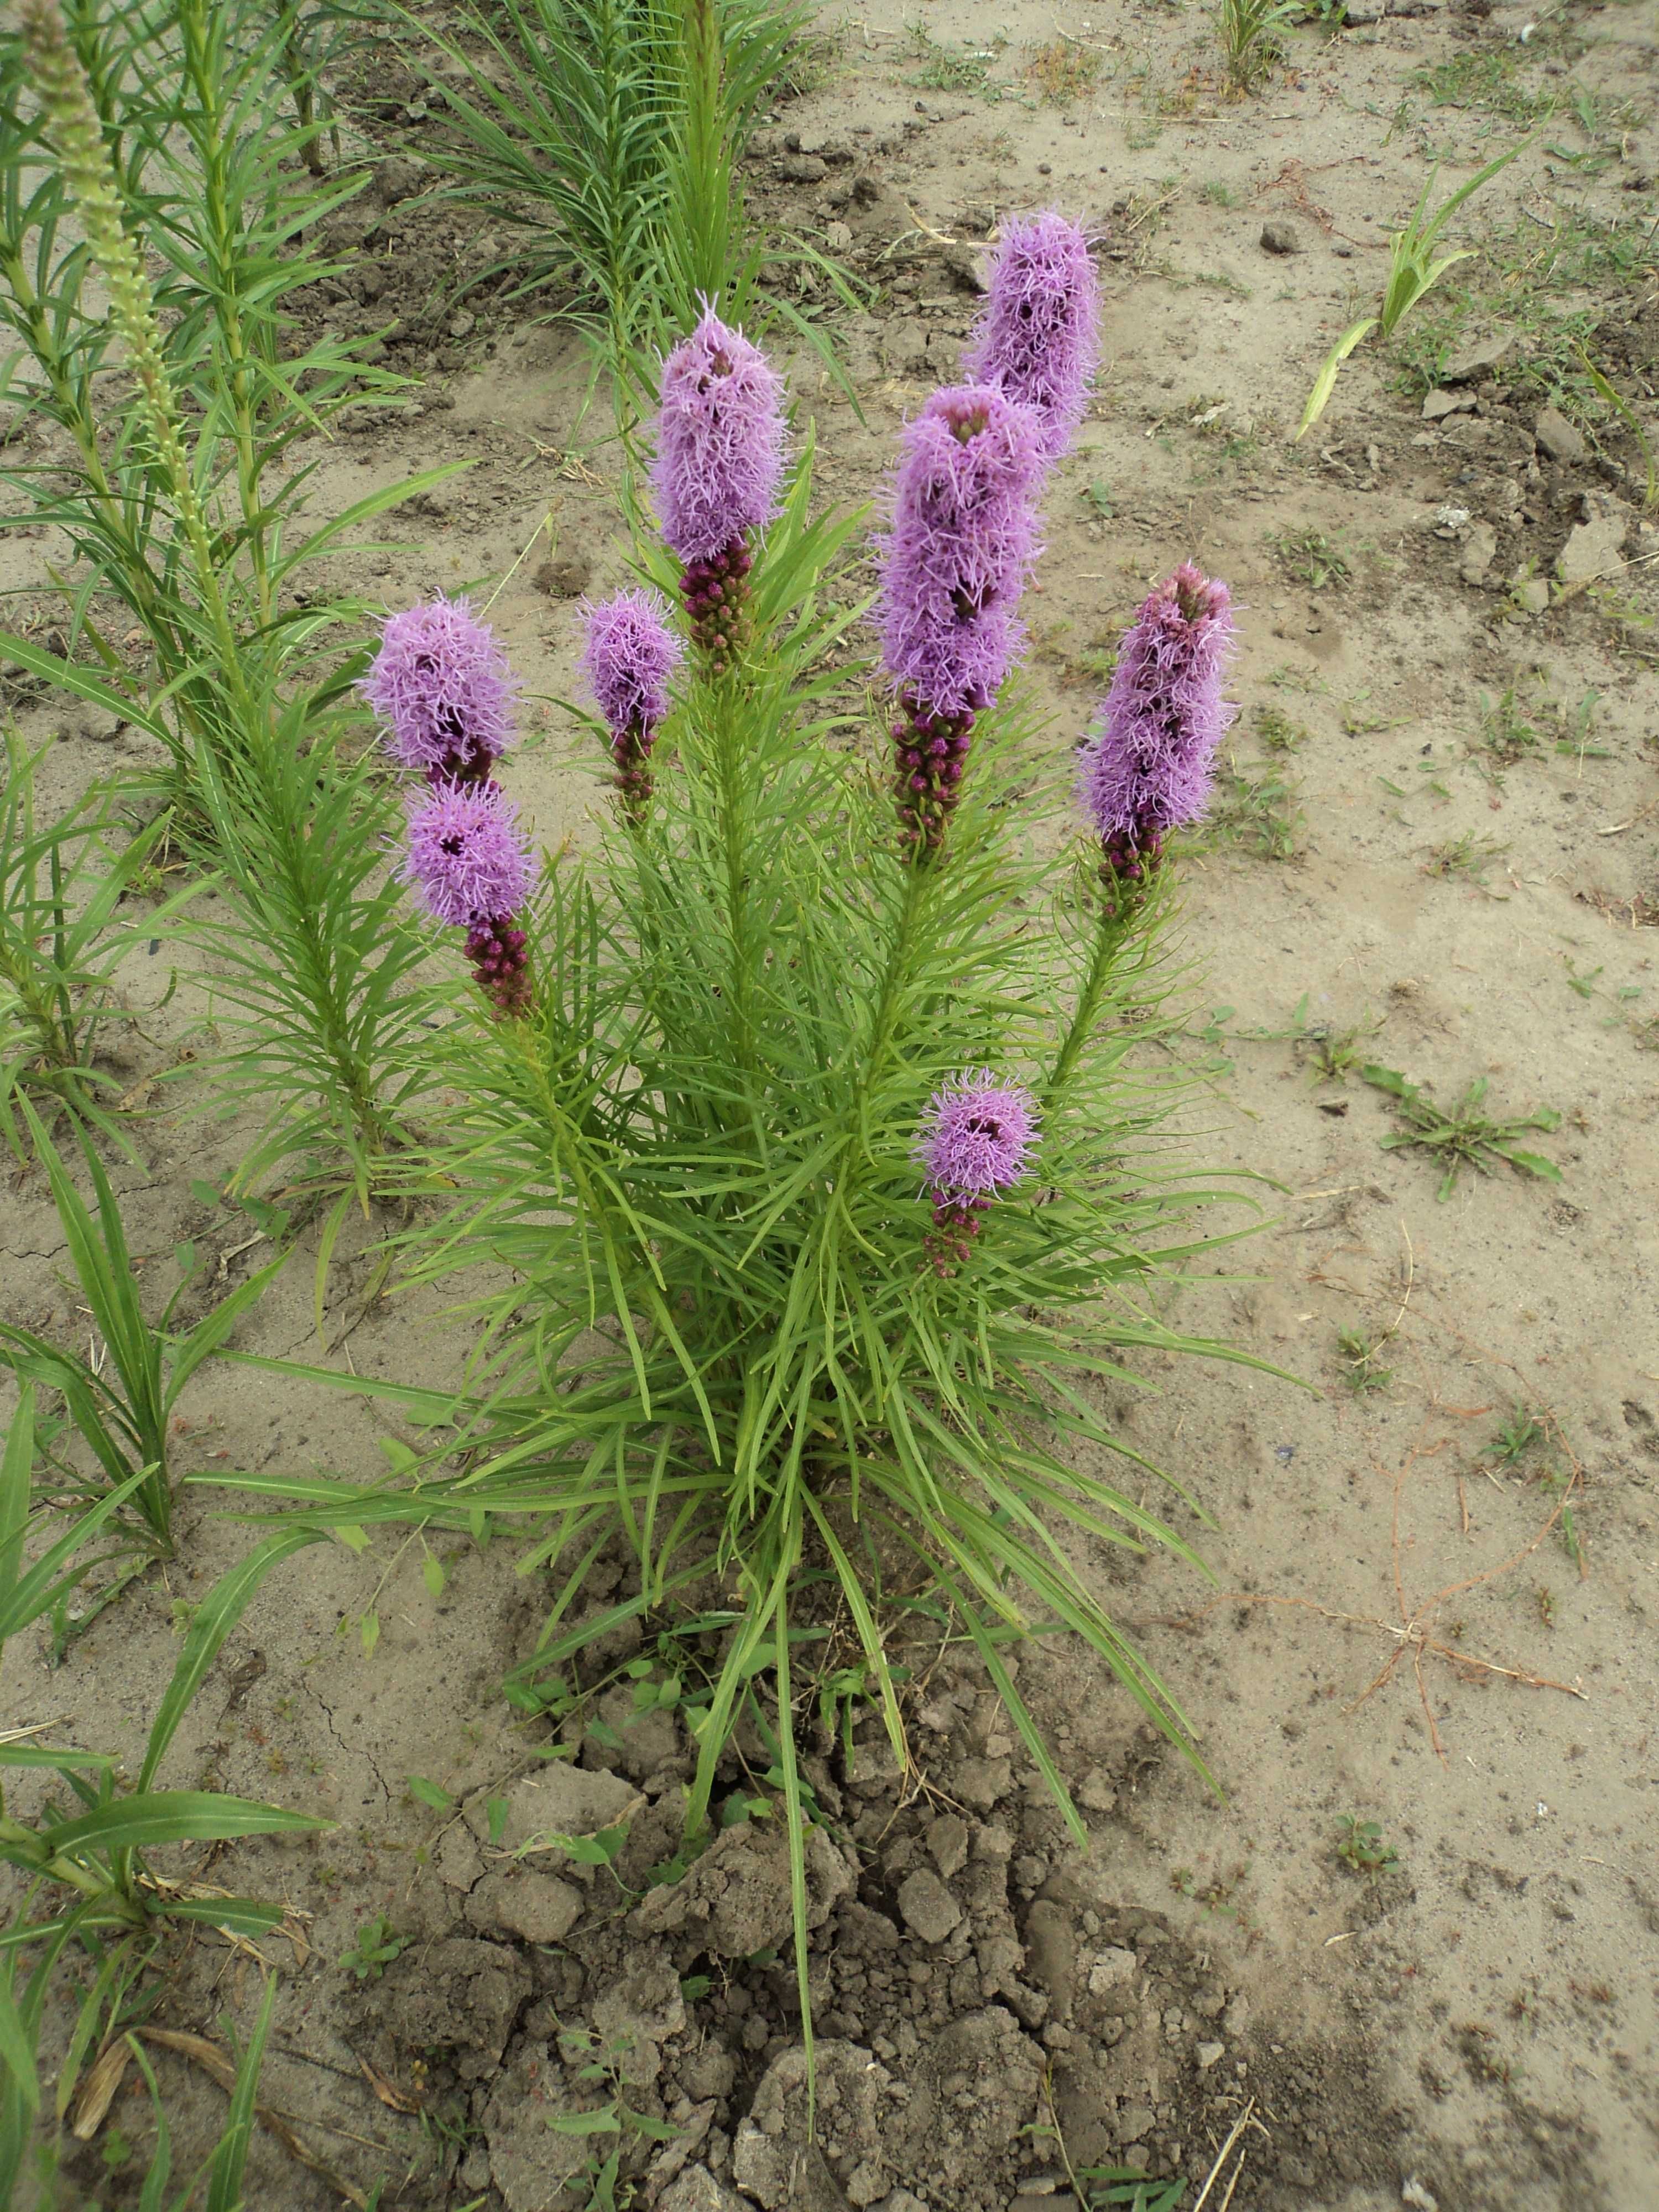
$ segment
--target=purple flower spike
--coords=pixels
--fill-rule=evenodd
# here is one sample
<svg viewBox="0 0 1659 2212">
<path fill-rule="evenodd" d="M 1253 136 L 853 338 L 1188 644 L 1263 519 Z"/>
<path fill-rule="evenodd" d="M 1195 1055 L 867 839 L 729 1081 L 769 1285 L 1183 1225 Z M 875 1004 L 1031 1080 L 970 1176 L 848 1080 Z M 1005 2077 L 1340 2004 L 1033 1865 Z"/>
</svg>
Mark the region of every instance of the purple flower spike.
<svg viewBox="0 0 1659 2212">
<path fill-rule="evenodd" d="M 1227 586 L 1186 562 L 1148 597 L 1124 642 L 1097 732 L 1083 751 L 1078 795 L 1100 837 L 1108 869 L 1121 883 L 1138 884 L 1157 866 L 1169 831 L 1200 818 L 1208 800 L 1213 755 L 1237 709 L 1222 701 L 1221 684 L 1235 634 Z"/>
<path fill-rule="evenodd" d="M 649 757 L 657 728 L 669 709 L 669 678 L 684 659 L 684 647 L 667 626 L 668 604 L 654 591 L 630 588 L 600 604 L 583 605 L 586 639 L 581 663 L 600 710 L 611 731 L 611 751 L 625 810 L 635 819 L 641 815 L 650 795 Z"/>
<path fill-rule="evenodd" d="M 1040 420 L 1045 460 L 1051 463 L 1065 451 L 1084 416 L 1097 359 L 1099 286 L 1085 232 L 1057 213 L 1050 210 L 1010 224 L 1003 232 L 990 274 L 987 307 L 963 361 L 975 381 L 994 386 L 1012 399 L 1030 405 Z"/>
<path fill-rule="evenodd" d="M 999 1083 L 992 1070 L 968 1071 L 939 1089 L 930 1100 L 915 1152 L 936 1194 L 989 1196 L 1019 1182 L 1028 1171 L 1028 1157 L 1035 1140 L 1037 1109 L 1033 1095 L 1021 1085 Z"/>
<path fill-rule="evenodd" d="M 896 684 L 902 716 L 893 727 L 901 843 L 911 858 L 937 849 L 959 793 L 975 714 L 991 702 L 1024 636 L 1015 611 L 1036 551 L 1036 499 L 1043 468 L 1040 427 L 1032 411 L 984 385 L 935 392 L 904 432 L 892 523 L 884 553 L 881 611 L 884 660 Z"/>
<path fill-rule="evenodd" d="M 773 518 L 783 465 L 782 382 L 757 347 L 721 322 L 710 308 L 690 335 L 670 353 L 663 368 L 653 485 L 665 541 L 684 563 L 711 562 Z"/>
<path fill-rule="evenodd" d="M 489 628 L 475 618 L 466 600 L 449 601 L 441 594 L 434 602 L 391 615 L 383 628 L 381 646 L 360 687 L 368 704 L 386 726 L 386 747 L 404 766 L 436 780 L 487 780 L 493 763 L 513 741 L 512 711 L 515 685 L 507 663 Z"/>
<path fill-rule="evenodd" d="M 669 703 L 668 680 L 684 658 L 683 647 L 668 626 L 668 604 L 653 589 L 626 589 L 605 602 L 582 605 L 586 636 L 581 663 L 601 713 L 613 732 L 653 730 L 666 714 Z"/>
<path fill-rule="evenodd" d="M 994 696 L 1022 637 L 1013 613 L 1036 550 L 1035 501 L 1042 467 L 1039 427 L 1032 412 L 987 386 L 951 387 L 934 393 L 903 432 L 892 524 L 885 550 L 881 613 L 884 662 L 897 684 L 924 709 L 946 716 L 984 708 Z"/>
<path fill-rule="evenodd" d="M 984 1212 L 997 1194 L 1024 1179 L 1036 1133 L 1036 1102 L 1023 1085 L 999 1083 L 991 1069 L 966 1072 L 933 1095 L 915 1150 L 931 1187 L 933 1201 L 933 1228 L 924 1245 L 927 1261 L 942 1278 L 968 1260 Z"/>
<path fill-rule="evenodd" d="M 408 850 L 399 870 L 400 879 L 413 884 L 426 910 L 440 922 L 465 928 L 510 918 L 525 902 L 531 882 L 527 843 L 516 825 L 516 811 L 495 786 L 441 784 L 409 811 Z"/>
</svg>

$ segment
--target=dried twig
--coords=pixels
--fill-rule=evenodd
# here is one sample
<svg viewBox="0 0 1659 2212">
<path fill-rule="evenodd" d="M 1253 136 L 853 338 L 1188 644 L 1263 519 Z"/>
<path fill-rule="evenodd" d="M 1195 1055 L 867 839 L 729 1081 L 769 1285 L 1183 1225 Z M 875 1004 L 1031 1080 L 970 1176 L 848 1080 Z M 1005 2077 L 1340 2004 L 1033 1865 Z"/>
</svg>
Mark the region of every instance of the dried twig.
<svg viewBox="0 0 1659 2212">
<path fill-rule="evenodd" d="M 199 2066 L 228 2094 L 234 2093 L 238 2069 L 228 2053 L 199 2035 L 143 2025 L 112 2040 L 102 2051 L 88 2072 L 77 2104 L 71 2130 L 78 2141 L 91 2141 L 104 2119 L 134 2052 L 134 2038 L 179 2054 Z M 254 2109 L 262 2125 L 303 2166 L 359 2212 L 368 2212 L 369 2198 L 311 2150 L 283 2115 L 260 2103 Z"/>
<path fill-rule="evenodd" d="M 1413 1607 L 1404 1589 L 1399 1514 L 1406 1482 L 1418 1460 L 1437 1454 L 1449 1439 L 1431 1447 L 1413 1444 L 1395 1476 L 1392 1547 L 1395 1595 L 1401 1615 L 1399 1624 L 1330 1607 L 1301 1596 L 1253 1592 L 1228 1593 L 1186 1614 L 1141 1624 L 1186 1627 L 1218 1607 L 1231 1604 L 1270 1606 L 1307 1610 L 1341 1624 L 1369 1628 L 1395 1640 L 1382 1667 L 1346 1711 L 1355 1711 L 1389 1680 L 1407 1650 L 1435 1753 L 1445 1763 L 1446 1757 L 1427 1692 L 1423 1664 L 1429 1654 L 1437 1654 L 1456 1668 L 1536 1688 L 1553 1690 L 1589 1702 L 1583 1686 L 1498 1663 L 1434 1638 L 1429 1628 L 1439 1607 L 1449 1600 L 1506 1575 L 1539 1548 L 1559 1522 L 1581 1480 L 1581 1468 L 1567 1448 L 1573 1471 L 1546 1521 L 1525 1547 L 1494 1567 L 1446 1585 Z"/>
</svg>

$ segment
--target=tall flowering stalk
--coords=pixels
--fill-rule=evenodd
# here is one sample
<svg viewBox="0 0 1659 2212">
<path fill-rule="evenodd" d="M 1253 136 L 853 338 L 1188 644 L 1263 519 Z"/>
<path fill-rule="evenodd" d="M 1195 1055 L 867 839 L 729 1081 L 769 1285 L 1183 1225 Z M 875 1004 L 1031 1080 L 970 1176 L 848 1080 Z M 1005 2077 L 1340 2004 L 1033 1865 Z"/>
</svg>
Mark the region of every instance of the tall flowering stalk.
<svg viewBox="0 0 1659 2212">
<path fill-rule="evenodd" d="M 714 676 L 725 674 L 748 640 L 747 580 L 753 560 L 750 540 L 775 514 L 784 461 L 783 385 L 759 349 L 710 310 L 665 361 L 660 380 L 656 447 L 652 481 L 664 538 L 684 566 L 680 588 L 694 638 Z"/>
<path fill-rule="evenodd" d="M 92 257 L 107 287 L 110 319 L 122 336 L 145 422 L 189 549 L 195 586 L 212 625 L 228 685 L 240 708 L 252 719 L 252 705 L 242 672 L 240 653 L 219 584 L 206 517 L 196 489 L 180 416 L 163 356 L 154 296 L 138 249 L 125 228 L 120 196 L 85 72 L 71 42 L 58 0 L 17 0 L 15 14 L 30 77 Z"/>
<path fill-rule="evenodd" d="M 925 1247 L 927 1263 L 943 1278 L 968 1260 L 985 1211 L 998 1195 L 1025 1178 L 1036 1134 L 1037 1103 L 1024 1085 L 1000 1082 L 989 1068 L 964 1073 L 937 1091 L 930 1100 L 915 1152 L 927 1176 L 933 1206 L 933 1226 Z"/>
<path fill-rule="evenodd" d="M 1051 465 L 1066 450 L 1083 418 L 1097 355 L 1099 286 L 1085 232 L 1051 210 L 1013 222 L 1004 229 L 989 274 L 987 305 L 963 360 L 969 376 L 1031 408 L 1039 421 L 1044 460 Z"/>
<path fill-rule="evenodd" d="M 1228 587 L 1185 562 L 1147 598 L 1124 641 L 1096 732 L 1084 752 L 1079 781 L 1079 797 L 1101 842 L 1104 867 L 1116 897 L 1130 896 L 1158 867 L 1168 833 L 1200 818 L 1208 801 L 1214 752 L 1235 712 L 1222 699 L 1222 678 L 1235 634 Z"/>
<path fill-rule="evenodd" d="M 656 733 L 670 707 L 669 681 L 684 659 L 684 647 L 668 626 L 666 602 L 654 591 L 629 588 L 599 604 L 583 605 L 586 640 L 581 664 L 598 706 L 611 733 L 611 751 L 623 813 L 633 823 L 642 820 L 653 789 L 649 760 Z"/>
<path fill-rule="evenodd" d="M 1083 750 L 1078 777 L 1078 799 L 1100 844 L 1100 926 L 1091 969 L 1050 1085 L 1051 1097 L 1068 1078 L 1095 1018 L 1113 961 L 1162 864 L 1169 834 L 1199 819 L 1208 804 L 1215 749 L 1237 711 L 1222 699 L 1223 678 L 1235 635 L 1228 587 L 1188 562 L 1148 596 L 1124 641 L 1096 731 Z"/>
<path fill-rule="evenodd" d="M 884 659 L 896 690 L 898 716 L 892 726 L 901 843 L 912 857 L 938 849 L 957 799 L 976 717 L 994 699 L 1024 636 L 1016 609 L 1037 548 L 1036 501 L 1043 466 L 1040 426 L 1031 410 L 984 384 L 936 392 L 903 432 L 891 527 L 884 550 L 881 615 Z"/>
<path fill-rule="evenodd" d="M 492 775 L 496 761 L 513 741 L 512 712 L 517 684 L 492 630 L 475 617 L 465 599 L 453 602 L 440 594 L 434 601 L 392 614 L 383 626 L 380 646 L 359 689 L 384 725 L 383 743 L 398 764 L 425 779 L 427 794 L 409 805 L 407 848 L 398 872 L 434 920 L 466 931 L 465 952 L 481 990 L 501 1017 L 517 1018 L 530 1012 L 532 994 L 527 934 L 519 918 L 532 887 L 529 853 L 513 805 Z"/>
</svg>

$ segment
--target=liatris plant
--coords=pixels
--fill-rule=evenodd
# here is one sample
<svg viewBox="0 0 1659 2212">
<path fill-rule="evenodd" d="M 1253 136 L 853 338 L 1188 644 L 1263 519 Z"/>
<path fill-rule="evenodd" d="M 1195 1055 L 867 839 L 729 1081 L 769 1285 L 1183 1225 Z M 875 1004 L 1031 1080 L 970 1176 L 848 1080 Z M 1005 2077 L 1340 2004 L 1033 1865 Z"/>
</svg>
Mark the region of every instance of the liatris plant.
<svg viewBox="0 0 1659 2212">
<path fill-rule="evenodd" d="M 1015 612 L 1036 548 L 1036 501 L 1042 468 L 1042 437 L 1035 413 L 986 385 L 935 392 L 904 432 L 890 532 L 884 549 L 881 610 L 884 659 L 897 692 L 898 716 L 893 725 L 901 842 L 912 856 L 936 851 L 959 797 L 976 717 L 994 701 L 1024 636 Z"/>
<path fill-rule="evenodd" d="M 629 430 L 650 413 L 661 351 L 697 320 L 704 300 L 719 300 L 726 317 L 751 332 L 781 328 L 842 375 L 823 320 L 805 313 L 774 279 L 783 270 L 857 307 L 858 288 L 821 246 L 767 225 L 763 235 L 744 222 L 742 160 L 748 137 L 787 74 L 803 19 L 799 0 L 753 0 L 741 7 L 692 0 L 666 9 L 616 0 L 461 0 L 447 33 L 428 17 L 420 27 L 446 57 L 444 97 L 428 123 L 448 190 L 482 206 L 505 246 L 495 267 L 513 271 L 515 298 L 552 286 L 559 295 L 560 314 L 582 323 L 602 345 L 620 418 Z"/>
<path fill-rule="evenodd" d="M 216 1098 L 255 1101 L 264 1121 L 238 1170 L 244 1188 L 276 1167 L 366 1206 L 400 1140 L 403 1109 L 425 1086 L 423 998 L 411 981 L 426 948 L 383 864 L 380 834 L 393 805 L 350 722 L 349 678 L 358 673 L 356 607 L 313 591 L 297 605 L 308 570 L 374 514 L 451 472 L 417 475 L 313 527 L 302 512 L 309 471 L 293 466 L 289 449 L 364 392 L 395 392 L 401 380 L 362 359 L 370 334 L 295 349 L 284 302 L 295 289 L 343 272 L 301 244 L 352 186 L 318 191 L 297 174 L 283 17 L 264 0 L 170 0 L 165 7 L 77 0 L 68 25 L 60 0 L 21 0 L 18 37 L 0 40 L 0 127 L 10 165 L 0 208 L 0 316 L 27 372 L 7 376 L 3 397 L 52 433 L 0 453 L 0 475 L 18 508 L 67 536 L 73 558 L 61 577 L 73 659 L 16 636 L 0 639 L 7 659 L 143 732 L 160 764 L 143 780 L 166 806 L 165 837 L 216 883 L 217 915 L 198 907 L 187 933 L 210 950 L 228 1045 L 216 1064 Z M 101 634 L 100 608 L 119 600 L 145 650 Z"/>
<path fill-rule="evenodd" d="M 684 659 L 684 647 L 669 626 L 669 606 L 655 591 L 631 589 L 583 610 L 586 634 L 581 664 L 601 714 L 611 732 L 611 751 L 625 815 L 637 822 L 648 801 L 652 787 L 649 759 L 658 729 L 670 708 L 669 682 Z"/>
<path fill-rule="evenodd" d="M 967 1261 L 984 1211 L 1000 1193 L 1010 1189 L 1025 1178 L 1036 1132 L 1036 1102 L 1023 1085 L 1000 1083 L 990 1069 L 961 1077 L 934 1093 L 915 1152 L 926 1174 L 933 1205 L 933 1232 L 925 1249 L 927 1259 L 941 1277 Z"/>
<path fill-rule="evenodd" d="M 1043 455 L 1050 464 L 1064 452 L 1083 418 L 1097 359 L 1099 286 L 1084 230 L 1050 210 L 1009 223 L 1002 232 L 989 274 L 987 305 L 963 360 L 970 378 L 1030 407 L 1038 416 Z"/>
<path fill-rule="evenodd" d="M 757 347 L 708 309 L 692 334 L 672 351 L 662 369 L 653 485 L 664 539 L 684 566 L 680 589 L 692 636 L 714 676 L 724 674 L 747 640 L 747 580 L 753 557 L 752 538 L 774 515 L 784 466 L 782 382 Z"/>
<path fill-rule="evenodd" d="M 479 1302 L 484 1344 L 460 1393 L 376 1383 L 431 1438 L 416 1468 L 384 1486 L 307 1480 L 298 1504 L 281 1477 L 234 1478 L 281 1500 L 287 1526 L 468 1525 L 526 1516 L 559 1590 L 544 1635 L 507 1684 L 521 1712 L 565 1711 L 598 1634 L 635 1620 L 668 1626 L 698 1650 L 707 1679 L 685 1820 L 690 1850 L 708 1836 L 714 1793 L 739 1771 L 729 1739 L 745 1717 L 769 1745 L 800 1904 L 811 1801 L 795 1737 L 811 1701 L 801 1613 L 852 1622 L 897 1748 L 904 1735 L 875 1562 L 904 1559 L 969 1637 L 1080 1838 L 1064 1786 L 1001 1656 L 1006 1638 L 1037 1621 L 1076 1631 L 1158 1723 L 1186 1741 L 1179 1711 L 1116 1630 L 1084 1555 L 1096 1541 L 1188 1547 L 1138 1501 L 1145 1465 L 1116 1433 L 1097 1387 L 1145 1348 L 1221 1351 L 1173 1334 L 1152 1294 L 1194 1247 L 1189 1212 L 1218 1194 L 1178 1174 L 1164 1117 L 1176 1095 L 1141 1052 L 1161 992 L 1150 935 L 1167 908 L 1137 905 L 1100 957 L 1098 862 L 1057 877 L 1034 825 L 1066 804 L 1070 749 L 995 696 L 1018 642 L 1013 606 L 1032 554 L 1041 443 L 1033 412 L 988 387 L 939 394 L 907 432 L 886 568 L 884 641 L 915 732 L 933 718 L 969 717 L 972 775 L 951 750 L 904 763 L 913 837 L 895 841 L 890 792 L 869 756 L 821 706 L 836 673 L 817 663 L 844 623 L 833 567 L 847 521 L 811 520 L 810 439 L 757 544 L 742 682 L 674 681 L 658 644 L 650 681 L 595 682 L 612 722 L 644 729 L 671 689 L 677 769 L 609 836 L 599 866 L 566 854 L 520 915 L 534 951 L 535 999 L 524 1020 L 461 1019 L 434 1039 L 437 1065 L 465 1102 L 430 1165 L 449 1210 L 414 1233 L 417 1275 L 431 1281 L 493 1254 L 507 1280 Z M 676 489 L 664 516 L 689 557 L 772 511 L 750 471 L 747 506 L 725 505 L 693 538 Z M 495 900 L 447 850 L 416 872 L 452 915 Z M 597 1608 L 578 1603 L 586 1567 L 620 1530 L 636 1557 L 629 1581 Z M 1087 986 L 1055 1079 L 1053 1006 Z M 451 806 L 488 803 L 479 789 L 428 799 L 435 832 Z M 672 581 L 672 555 L 641 542 L 635 566 Z M 1121 1489 L 1106 1472 L 1115 1452 L 1135 1468 Z"/>
</svg>

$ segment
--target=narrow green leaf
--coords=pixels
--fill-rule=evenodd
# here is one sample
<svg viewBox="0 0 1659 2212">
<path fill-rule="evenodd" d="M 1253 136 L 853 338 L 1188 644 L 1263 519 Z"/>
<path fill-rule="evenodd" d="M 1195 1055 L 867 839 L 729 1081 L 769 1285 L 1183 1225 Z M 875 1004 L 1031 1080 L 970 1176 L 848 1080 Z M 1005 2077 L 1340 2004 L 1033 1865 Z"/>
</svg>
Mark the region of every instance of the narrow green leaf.
<svg viewBox="0 0 1659 2212">
<path fill-rule="evenodd" d="M 251 1937 L 268 1933 L 280 1926 L 285 1915 L 283 1906 L 249 1898 L 192 1899 L 168 1897 L 163 1908 L 167 1917 L 198 1921 Z"/>
<path fill-rule="evenodd" d="M 263 2001 L 254 2029 L 238 2068 L 226 2123 L 211 2164 L 205 2212 L 240 2212 L 244 2203 L 243 2187 L 244 2170 L 254 2123 L 258 2082 L 276 1994 L 276 1975 L 266 1977 Z"/>
<path fill-rule="evenodd" d="M 33 2045 L 12 1994 L 12 1963 L 9 1959 L 0 1965 L 0 2060 L 15 2090 L 31 2115 L 38 2113 L 40 2104 L 40 2091 Z"/>
<path fill-rule="evenodd" d="M 1311 389 L 1294 441 L 1297 443 L 1322 414 L 1333 393 L 1341 364 L 1371 329 L 1376 326 L 1379 319 L 1374 316 L 1359 319 L 1343 333 L 1327 356 Z"/>
<path fill-rule="evenodd" d="M 273 1534 L 222 1577 L 194 1610 L 175 1670 L 153 1722 L 137 1785 L 140 1793 L 149 1790 L 172 1739 L 231 1629 L 234 1626 L 267 1572 L 275 1565 L 319 1540 L 313 1531 Z"/>
<path fill-rule="evenodd" d="M 244 1835 L 325 1830 L 331 1822 L 235 1796 L 195 1791 L 148 1792 L 121 1799 L 48 1830 L 45 1838 L 55 1855 L 76 1859 L 118 1850 L 148 1850 L 178 1842 L 228 1840 Z"/>
</svg>

